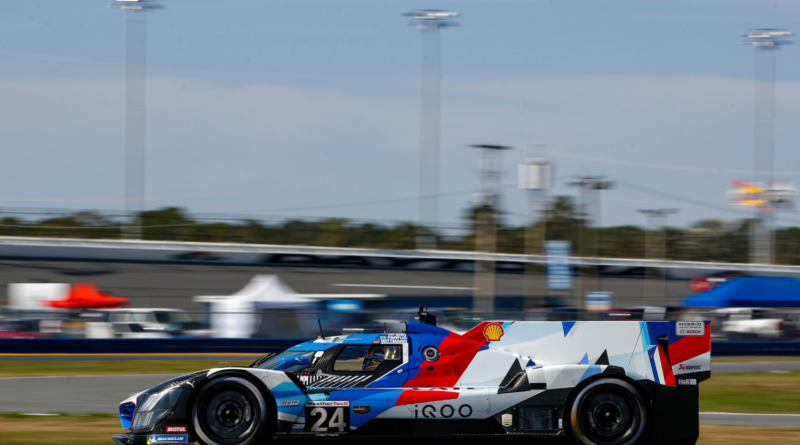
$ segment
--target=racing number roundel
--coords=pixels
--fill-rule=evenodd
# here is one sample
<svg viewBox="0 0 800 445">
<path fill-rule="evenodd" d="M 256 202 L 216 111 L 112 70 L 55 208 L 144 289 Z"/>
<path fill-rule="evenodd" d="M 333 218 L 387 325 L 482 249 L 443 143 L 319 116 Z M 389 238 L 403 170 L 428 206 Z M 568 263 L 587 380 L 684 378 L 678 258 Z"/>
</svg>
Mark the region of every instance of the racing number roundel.
<svg viewBox="0 0 800 445">
<path fill-rule="evenodd" d="M 488 323 L 484 329 L 483 334 L 488 341 L 499 341 L 504 334 L 504 330 L 501 324 L 497 323 Z"/>
</svg>

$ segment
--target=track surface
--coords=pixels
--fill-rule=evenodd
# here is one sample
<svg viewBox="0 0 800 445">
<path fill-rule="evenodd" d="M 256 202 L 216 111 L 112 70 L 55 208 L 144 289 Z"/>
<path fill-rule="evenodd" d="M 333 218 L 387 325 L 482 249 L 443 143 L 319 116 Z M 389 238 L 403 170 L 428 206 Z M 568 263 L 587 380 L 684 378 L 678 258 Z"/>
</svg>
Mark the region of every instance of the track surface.
<svg viewBox="0 0 800 445">
<path fill-rule="evenodd" d="M 306 267 L 232 266 L 215 264 L 157 264 L 67 261 L 0 260 L 0 299 L 4 299 L 8 283 L 40 282 L 93 283 L 102 289 L 123 297 L 131 298 L 131 307 L 166 307 L 188 309 L 200 309 L 199 305 L 191 301 L 191 296 L 208 295 L 228 295 L 240 289 L 256 274 L 276 274 L 297 292 L 318 294 L 335 293 L 363 293 L 397 295 L 473 295 L 474 277 L 471 272 L 458 272 L 322 267 Z M 684 280 L 665 281 L 655 278 L 647 280 L 632 278 L 603 278 L 599 281 L 593 276 L 576 278 L 576 287 L 572 292 L 572 298 L 587 291 L 602 290 L 615 292 L 613 299 L 615 307 L 622 307 L 649 304 L 673 304 L 692 293 Z M 501 295 L 523 295 L 525 286 L 523 274 L 496 274 L 496 294 Z M 538 275 L 533 278 L 533 287 L 539 295 L 544 292 L 544 276 Z M 577 300 L 566 300 L 566 304 L 577 304 Z"/>
<path fill-rule="evenodd" d="M 129 396 L 156 385 L 173 377 L 172 373 L 146 375 L 89 376 L 71 377 L 42 377 L 0 378 L 0 412 L 47 413 L 59 413 L 78 414 L 101 413 L 116 414 L 120 402 Z M 797 426 L 800 422 L 800 415 L 769 415 L 747 414 L 704 413 L 699 417 L 702 424 L 728 424 L 770 426 Z"/>
</svg>

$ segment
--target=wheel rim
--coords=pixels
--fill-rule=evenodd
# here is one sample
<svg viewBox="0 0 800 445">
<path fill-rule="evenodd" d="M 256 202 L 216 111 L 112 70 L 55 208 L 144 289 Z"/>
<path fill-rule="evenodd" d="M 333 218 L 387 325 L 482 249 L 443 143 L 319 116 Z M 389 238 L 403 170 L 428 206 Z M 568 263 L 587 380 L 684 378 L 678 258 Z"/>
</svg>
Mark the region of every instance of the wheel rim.
<svg viewBox="0 0 800 445">
<path fill-rule="evenodd" d="M 210 394 L 203 406 L 201 412 L 210 434 L 216 441 L 224 443 L 236 443 L 248 437 L 256 427 L 259 416 L 257 403 L 249 392 L 236 387 L 222 387 Z"/>
<path fill-rule="evenodd" d="M 635 436 L 641 424 L 641 415 L 637 407 L 639 405 L 633 396 L 625 391 L 609 387 L 600 387 L 589 392 L 578 407 L 578 421 L 582 432 L 593 442 L 599 445 L 616 445 L 625 443 Z"/>
</svg>

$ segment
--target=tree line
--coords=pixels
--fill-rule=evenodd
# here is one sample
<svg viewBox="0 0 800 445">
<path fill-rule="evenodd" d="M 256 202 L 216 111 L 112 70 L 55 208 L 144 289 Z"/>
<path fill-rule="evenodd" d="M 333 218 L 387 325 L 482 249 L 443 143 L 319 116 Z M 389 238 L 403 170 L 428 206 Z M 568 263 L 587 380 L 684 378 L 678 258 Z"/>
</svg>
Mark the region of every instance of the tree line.
<svg viewBox="0 0 800 445">
<path fill-rule="evenodd" d="M 476 225 L 490 221 L 496 228 L 496 251 L 502 253 L 542 253 L 543 240 L 566 240 L 572 243 L 574 255 L 622 258 L 637 258 L 746 263 L 749 259 L 749 232 L 756 220 L 744 219 L 729 221 L 712 219 L 699 221 L 686 228 L 671 227 L 648 230 L 632 225 L 596 228 L 583 210 L 570 196 L 556 196 L 547 204 L 533 225 L 528 227 L 508 223 L 502 213 L 490 208 L 472 207 L 465 212 L 463 228 L 422 228 L 436 235 L 437 249 L 467 251 L 476 250 Z M 415 249 L 418 226 L 411 222 L 385 223 L 358 222 L 340 218 L 313 220 L 291 219 L 272 223 L 254 219 L 223 219 L 193 218 L 184 208 L 168 207 L 139 214 L 144 240 L 212 242 L 376 248 L 385 249 Z M 122 218 L 89 211 L 81 211 L 63 216 L 41 218 L 32 220 L 11 216 L 0 217 L 0 235 L 7 236 L 84 238 L 89 239 L 119 239 L 123 222 Z M 779 264 L 800 264 L 800 227 L 778 229 L 775 234 L 775 262 Z"/>
</svg>

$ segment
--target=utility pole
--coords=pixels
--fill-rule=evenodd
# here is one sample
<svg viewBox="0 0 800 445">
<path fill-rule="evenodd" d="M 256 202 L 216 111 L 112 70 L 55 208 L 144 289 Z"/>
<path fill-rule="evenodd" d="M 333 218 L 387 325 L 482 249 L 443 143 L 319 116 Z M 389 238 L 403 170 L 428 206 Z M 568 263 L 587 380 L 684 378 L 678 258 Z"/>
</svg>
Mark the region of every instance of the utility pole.
<svg viewBox="0 0 800 445">
<path fill-rule="evenodd" d="M 655 254 L 656 249 L 652 241 L 648 242 L 650 237 L 646 230 L 645 237 L 645 241 L 646 259 L 659 259 L 663 260 L 663 305 L 667 306 L 668 291 L 667 272 L 668 256 L 667 233 L 668 229 L 667 218 L 669 215 L 678 213 L 678 209 L 661 208 L 663 209 L 641 209 L 636 211 L 646 216 L 647 222 L 647 226 L 653 228 L 654 233 L 657 229 L 658 224 L 656 220 L 661 219 L 663 229 L 661 246 L 662 250 L 662 255 Z M 647 305 L 648 293 L 648 287 L 647 282 L 649 277 L 646 273 L 644 279 L 645 283 L 644 288 L 645 292 L 644 297 L 644 305 Z"/>
<path fill-rule="evenodd" d="M 576 178 L 577 180 L 569 183 L 566 185 L 579 187 L 581 206 L 586 212 L 587 217 L 586 222 L 579 234 L 579 247 L 587 256 L 596 258 L 596 281 L 595 286 L 597 291 L 602 290 L 600 252 L 601 208 L 600 191 L 611 189 L 615 186 L 614 182 L 606 180 L 604 176 L 581 176 Z M 590 228 L 590 223 L 593 226 L 595 234 L 594 244 L 590 247 L 588 246 L 587 235 Z M 578 298 L 582 301 L 584 288 L 581 285 L 581 280 L 578 278 Z"/>
<path fill-rule="evenodd" d="M 788 38 L 793 35 L 789 31 L 773 29 L 755 29 L 744 34 L 742 43 L 755 48 L 754 93 L 754 129 L 753 168 L 752 181 L 754 186 L 760 184 L 764 187 L 772 187 L 774 164 L 775 114 L 775 83 L 776 61 L 775 52 L 783 46 L 793 44 Z M 751 226 L 750 258 L 752 263 L 772 264 L 774 256 L 775 207 L 769 205 L 756 207 L 756 221 Z"/>
<path fill-rule="evenodd" d="M 481 192 L 477 195 L 475 222 L 476 252 L 488 254 L 475 261 L 475 284 L 473 309 L 476 313 L 490 318 L 494 311 L 495 283 L 495 265 L 491 254 L 495 254 L 496 246 L 496 228 L 499 205 L 499 188 L 502 171 L 501 156 L 501 151 L 513 148 L 509 146 L 486 144 L 471 145 L 471 147 L 481 149 Z"/>
<path fill-rule="evenodd" d="M 535 276 L 536 272 L 533 256 L 539 253 L 543 259 L 546 255 L 546 219 L 545 209 L 547 198 L 547 192 L 551 186 L 551 169 L 547 159 L 547 145 L 529 145 L 527 151 L 528 156 L 523 163 L 519 165 L 519 185 L 520 189 L 527 191 L 528 220 L 526 225 L 525 242 L 525 254 L 531 256 L 525 264 L 526 268 L 524 281 L 525 309 L 543 305 L 543 301 L 537 301 L 536 294 Z M 542 300 L 546 297 L 548 293 L 546 279 L 542 279 Z M 538 209 L 543 216 L 537 225 L 536 212 Z"/>
<path fill-rule="evenodd" d="M 451 20 L 459 15 L 455 12 L 436 10 L 416 10 L 403 14 L 411 18 L 408 24 L 419 29 L 421 41 L 420 76 L 420 101 L 419 134 L 420 156 L 419 187 L 419 220 L 416 237 L 416 246 L 418 250 L 436 248 L 436 235 L 434 231 L 439 220 L 440 120 L 441 80 L 441 29 L 459 25 Z"/>
<path fill-rule="evenodd" d="M 164 7 L 155 0 L 117 0 L 109 6 L 125 10 L 126 20 L 126 49 L 125 53 L 126 83 L 126 90 L 124 178 L 124 210 L 127 221 L 122 230 L 122 237 L 126 239 L 142 239 L 142 223 L 141 216 L 144 209 L 145 187 L 146 129 L 146 13 Z"/>
</svg>

